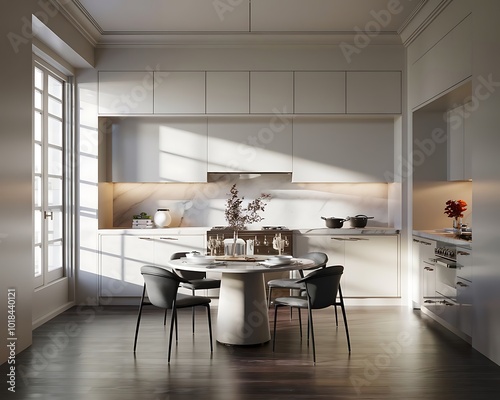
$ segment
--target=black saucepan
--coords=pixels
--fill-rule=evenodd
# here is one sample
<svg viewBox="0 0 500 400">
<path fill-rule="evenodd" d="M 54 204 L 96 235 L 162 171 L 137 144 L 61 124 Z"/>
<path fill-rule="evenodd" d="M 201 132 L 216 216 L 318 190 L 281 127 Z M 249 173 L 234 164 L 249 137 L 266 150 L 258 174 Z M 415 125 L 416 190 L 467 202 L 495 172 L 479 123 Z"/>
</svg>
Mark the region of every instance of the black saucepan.
<svg viewBox="0 0 500 400">
<path fill-rule="evenodd" d="M 351 227 L 356 228 L 362 228 L 366 227 L 368 219 L 372 219 L 375 217 L 369 217 L 365 215 L 357 215 L 354 217 L 348 217 L 350 221 L 351 225 Z"/>
<path fill-rule="evenodd" d="M 349 219 L 347 217 L 347 219 L 331 217 L 327 218 L 328 217 L 322 217 L 320 218 L 324 219 L 328 228 L 341 228 L 343 227 L 343 223 Z"/>
</svg>

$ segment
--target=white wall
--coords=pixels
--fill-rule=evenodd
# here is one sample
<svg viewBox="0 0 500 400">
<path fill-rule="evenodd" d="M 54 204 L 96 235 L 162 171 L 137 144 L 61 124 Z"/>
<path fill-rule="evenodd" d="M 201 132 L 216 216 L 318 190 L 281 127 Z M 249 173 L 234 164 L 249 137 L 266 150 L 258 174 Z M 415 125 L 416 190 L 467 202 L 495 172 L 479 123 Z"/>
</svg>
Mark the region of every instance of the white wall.
<svg viewBox="0 0 500 400">
<path fill-rule="evenodd" d="M 33 283 L 32 234 L 33 230 L 32 219 L 32 33 L 30 25 L 32 14 L 36 14 L 54 30 L 76 51 L 81 54 L 91 62 L 94 50 L 55 8 L 50 12 L 42 9 L 39 1 L 28 0 L 20 2 L 9 2 L 8 7 L 0 16 L 0 52 L 2 56 L 0 67 L 0 122 L 0 135 L 2 142 L 0 150 L 0 328 L 6 333 L 7 319 L 7 288 L 16 288 L 16 317 L 17 353 L 31 344 Z M 0 363 L 5 362 L 8 356 L 4 335 L 0 342 Z M 13 39 L 13 46 L 9 39 Z"/>
<path fill-rule="evenodd" d="M 500 198 L 500 165 L 498 153 L 500 146 L 500 92 L 499 88 L 500 76 L 500 26 L 497 19 L 500 14 L 500 3 L 496 0 L 483 0 L 473 4 L 473 93 L 489 96 L 481 100 L 471 119 L 471 130 L 474 136 L 473 143 L 473 161 L 472 165 L 473 185 L 474 219 L 473 260 L 474 264 L 473 287 L 474 299 L 473 346 L 498 364 L 500 364 L 500 248 L 500 214 L 499 210 Z M 494 81 L 494 85 L 485 90 L 485 80 Z"/>
</svg>

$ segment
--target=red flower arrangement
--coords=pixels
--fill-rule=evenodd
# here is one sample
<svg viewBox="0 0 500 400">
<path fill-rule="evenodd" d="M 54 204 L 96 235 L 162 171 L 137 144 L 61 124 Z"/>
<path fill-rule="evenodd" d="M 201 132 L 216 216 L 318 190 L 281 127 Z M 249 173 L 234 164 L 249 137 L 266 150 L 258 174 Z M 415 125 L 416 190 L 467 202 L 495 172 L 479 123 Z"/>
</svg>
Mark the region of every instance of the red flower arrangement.
<svg viewBox="0 0 500 400">
<path fill-rule="evenodd" d="M 463 200 L 448 200 L 446 203 L 445 211 L 444 212 L 448 217 L 453 218 L 459 218 L 463 217 L 463 213 L 468 210 L 467 209 L 467 203 Z"/>
</svg>

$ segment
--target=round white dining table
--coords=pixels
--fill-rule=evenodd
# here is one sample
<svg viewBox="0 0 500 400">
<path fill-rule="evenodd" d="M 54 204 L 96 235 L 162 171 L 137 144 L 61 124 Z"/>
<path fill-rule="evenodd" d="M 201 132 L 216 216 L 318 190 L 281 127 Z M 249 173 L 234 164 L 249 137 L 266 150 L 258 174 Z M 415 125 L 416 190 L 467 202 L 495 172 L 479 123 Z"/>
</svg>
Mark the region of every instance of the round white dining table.
<svg viewBox="0 0 500 400">
<path fill-rule="evenodd" d="M 264 272 L 270 272 L 306 269 L 314 266 L 314 261 L 309 259 L 293 258 L 290 264 L 269 267 L 261 264 L 266 258 L 246 261 L 238 261 L 226 260 L 206 265 L 190 263 L 188 258 L 184 258 L 168 261 L 167 265 L 173 269 L 202 272 L 214 271 L 221 273 L 221 282 L 216 329 L 216 340 L 221 343 L 231 345 L 252 345 L 265 343 L 271 340 L 264 276 Z"/>
</svg>

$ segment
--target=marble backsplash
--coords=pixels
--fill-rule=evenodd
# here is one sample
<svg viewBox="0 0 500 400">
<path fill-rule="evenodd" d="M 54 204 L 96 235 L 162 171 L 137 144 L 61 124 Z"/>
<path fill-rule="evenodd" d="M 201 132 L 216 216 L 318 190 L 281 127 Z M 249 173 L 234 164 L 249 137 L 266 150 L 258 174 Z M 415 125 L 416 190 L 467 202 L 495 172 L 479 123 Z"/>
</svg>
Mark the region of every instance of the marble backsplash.
<svg viewBox="0 0 500 400">
<path fill-rule="evenodd" d="M 359 214 L 364 214 L 375 217 L 368 224 L 374 227 L 388 227 L 388 183 L 362 183 L 306 184 L 292 183 L 289 174 L 265 174 L 254 177 L 234 174 L 226 175 L 210 175 L 210 183 L 116 183 L 112 185 L 112 226 L 100 226 L 104 228 L 126 228 L 131 226 L 132 216 L 144 212 L 153 215 L 157 208 L 169 208 L 172 216 L 171 227 L 182 226 L 188 227 L 197 226 L 207 227 L 225 225 L 224 210 L 230 187 L 236 182 L 240 197 L 245 196 L 244 204 L 263 193 L 270 193 L 271 199 L 262 215 L 264 220 L 247 228 L 258 229 L 263 226 L 285 226 L 291 229 L 325 227 L 325 223 L 320 216 L 342 218 Z M 345 223 L 344 227 L 349 227 L 349 223 Z"/>
</svg>

